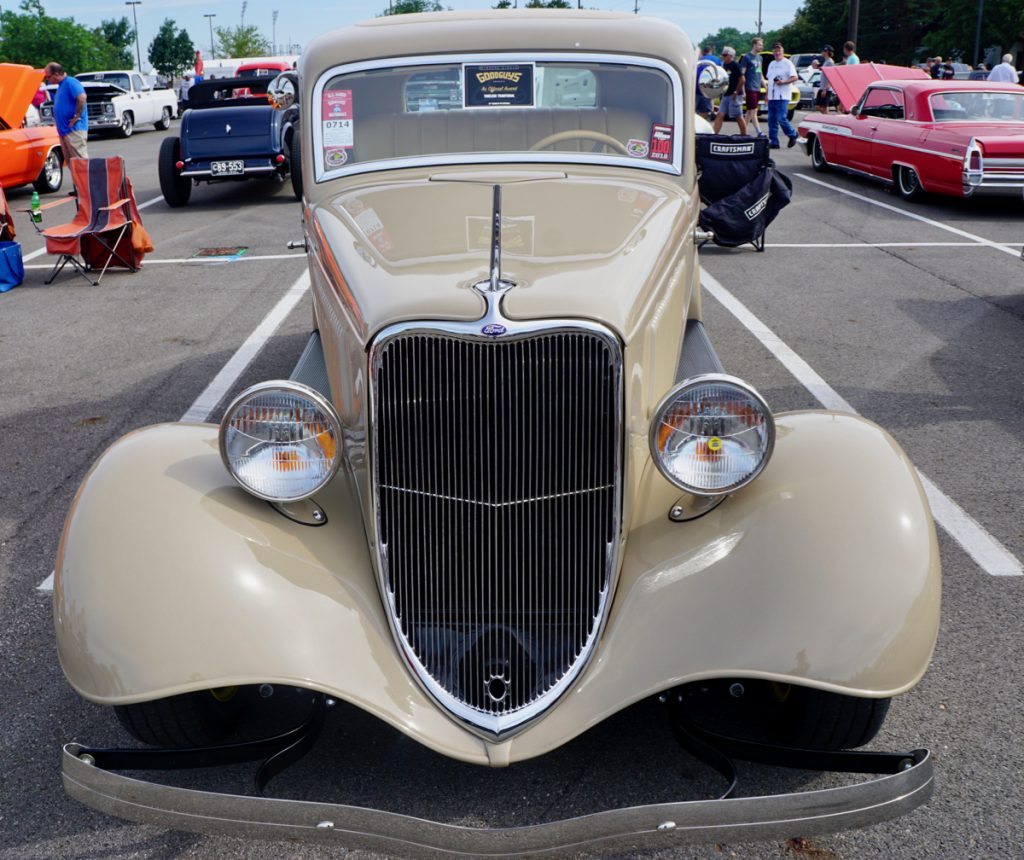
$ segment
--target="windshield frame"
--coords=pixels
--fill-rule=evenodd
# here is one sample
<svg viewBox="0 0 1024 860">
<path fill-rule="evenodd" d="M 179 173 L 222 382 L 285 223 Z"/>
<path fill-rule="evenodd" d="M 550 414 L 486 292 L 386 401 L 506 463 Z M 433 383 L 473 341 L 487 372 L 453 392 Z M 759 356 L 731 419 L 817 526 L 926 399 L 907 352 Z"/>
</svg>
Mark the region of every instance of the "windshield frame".
<svg viewBox="0 0 1024 860">
<path fill-rule="evenodd" d="M 437 154 L 352 163 L 328 170 L 322 163 L 323 143 L 321 109 L 323 91 L 329 81 L 340 75 L 403 66 L 443 66 L 482 63 L 492 64 L 531 63 L 606 63 L 614 65 L 632 65 L 659 70 L 668 77 L 672 90 L 673 125 L 678 131 L 684 119 L 682 82 L 678 71 L 666 61 L 650 57 L 602 52 L 530 51 L 497 51 L 403 56 L 331 66 L 319 75 L 313 87 L 311 116 L 314 176 L 316 184 L 344 177 L 365 173 L 396 170 L 410 167 L 516 163 L 571 164 L 583 166 L 603 165 L 648 170 L 679 176 L 683 175 L 684 134 L 673 134 L 673 152 L 671 162 L 662 162 L 619 155 L 557 151 L 519 152 L 494 152 Z"/>
<path fill-rule="evenodd" d="M 990 90 L 982 88 L 976 89 L 946 89 L 929 91 L 927 95 L 928 111 L 931 117 L 929 122 L 937 124 L 967 123 L 978 124 L 1004 123 L 1016 126 L 1024 126 L 1024 87 L 1018 92 L 1002 90 Z M 1018 100 L 1021 108 L 1020 119 L 990 116 L 983 119 L 969 119 L 965 116 L 955 118 L 937 117 L 933 99 L 939 96 L 948 97 L 954 100 L 959 96 L 974 95 L 1006 96 Z"/>
<path fill-rule="evenodd" d="M 81 83 L 90 83 L 109 86 L 119 89 L 126 93 L 131 91 L 131 82 L 130 73 L 124 72 L 87 72 L 76 76 Z M 125 86 L 114 82 L 114 75 L 124 79 Z M 102 77 L 96 79 L 95 75 L 101 75 Z"/>
</svg>

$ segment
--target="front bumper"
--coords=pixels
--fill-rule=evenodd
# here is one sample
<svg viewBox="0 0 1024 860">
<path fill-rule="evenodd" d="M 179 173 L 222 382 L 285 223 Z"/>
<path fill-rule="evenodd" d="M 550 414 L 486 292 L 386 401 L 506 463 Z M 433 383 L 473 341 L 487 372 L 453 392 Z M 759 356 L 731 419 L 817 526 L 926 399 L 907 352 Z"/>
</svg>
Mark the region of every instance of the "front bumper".
<svg viewBox="0 0 1024 860">
<path fill-rule="evenodd" d="M 64 746 L 62 766 L 64 787 L 71 796 L 97 810 L 139 822 L 205 834 L 321 843 L 412 857 L 535 857 L 570 851 L 651 851 L 698 843 L 788 839 L 866 826 L 903 815 L 927 801 L 934 790 L 933 763 L 926 749 L 904 754 L 870 753 L 811 753 L 794 750 L 793 767 L 831 766 L 853 772 L 885 773 L 880 777 L 848 786 L 782 795 L 673 802 L 620 808 L 543 824 L 496 828 L 457 826 L 375 809 L 338 804 L 212 793 L 145 782 L 111 772 L 110 768 L 177 767 L 153 763 L 155 756 L 176 751 L 87 750 L 75 743 Z M 195 763 L 215 764 L 201 751 L 192 751 Z M 779 754 L 779 748 L 763 748 Z"/>
</svg>

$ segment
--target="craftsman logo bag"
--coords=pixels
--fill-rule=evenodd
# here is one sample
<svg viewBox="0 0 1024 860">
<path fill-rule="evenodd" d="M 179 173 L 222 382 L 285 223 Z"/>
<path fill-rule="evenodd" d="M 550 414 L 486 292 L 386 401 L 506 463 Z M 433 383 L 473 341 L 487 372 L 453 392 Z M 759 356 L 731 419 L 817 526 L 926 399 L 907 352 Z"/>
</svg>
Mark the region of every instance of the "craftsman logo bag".
<svg viewBox="0 0 1024 860">
<path fill-rule="evenodd" d="M 20 243 L 13 241 L 2 241 L 0 245 L 0 292 L 5 292 L 21 284 L 24 278 L 24 267 Z"/>
</svg>

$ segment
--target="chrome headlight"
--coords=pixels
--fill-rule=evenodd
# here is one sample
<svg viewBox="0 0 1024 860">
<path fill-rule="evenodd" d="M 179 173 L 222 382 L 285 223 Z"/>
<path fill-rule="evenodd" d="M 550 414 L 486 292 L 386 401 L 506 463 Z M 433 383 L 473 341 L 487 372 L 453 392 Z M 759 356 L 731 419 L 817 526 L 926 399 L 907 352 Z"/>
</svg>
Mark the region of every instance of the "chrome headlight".
<svg viewBox="0 0 1024 860">
<path fill-rule="evenodd" d="M 108 115 L 114 115 L 115 111 L 113 103 L 104 103 L 103 108 L 104 113 Z"/>
<path fill-rule="evenodd" d="M 767 464 L 774 446 L 775 430 L 773 417 L 766 403 L 755 390 L 740 380 L 723 374 L 708 374 L 687 379 L 671 391 L 657 407 L 650 431 L 650 446 L 655 463 L 663 475 L 677 487 L 696 495 L 715 496 L 730 493 L 751 482 Z"/>
<path fill-rule="evenodd" d="M 232 477 L 247 491 L 260 498 L 276 502 L 294 502 L 311 496 L 329 482 L 336 472 L 340 461 L 341 422 L 331 404 L 315 390 L 290 380 L 260 383 L 246 390 L 229 405 L 221 422 L 219 440 L 222 459 Z"/>
</svg>

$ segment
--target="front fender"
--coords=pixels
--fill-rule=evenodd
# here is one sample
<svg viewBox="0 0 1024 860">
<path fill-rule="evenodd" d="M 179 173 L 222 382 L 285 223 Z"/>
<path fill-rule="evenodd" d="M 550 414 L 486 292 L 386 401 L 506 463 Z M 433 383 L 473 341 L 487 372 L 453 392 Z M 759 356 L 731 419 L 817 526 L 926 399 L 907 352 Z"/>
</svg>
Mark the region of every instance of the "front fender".
<svg viewBox="0 0 1024 860">
<path fill-rule="evenodd" d="M 916 684 L 928 665 L 939 626 L 940 570 L 934 525 L 915 471 L 894 440 L 880 428 L 855 416 L 810 411 L 778 416 L 774 459 L 756 481 L 698 520 L 678 524 L 665 517 L 647 522 L 629 534 L 613 606 L 601 642 L 577 684 L 541 719 L 510 740 L 489 745 L 445 717 L 413 680 L 395 646 L 383 611 L 355 493 L 342 475 L 317 500 L 329 514 L 328 526 L 312 528 L 294 524 L 234 485 L 219 460 L 215 427 L 168 425 L 138 431 L 115 444 L 94 467 L 74 501 L 61 542 L 55 586 L 57 641 L 62 664 L 74 688 L 92 701 L 119 704 L 215 686 L 264 682 L 309 686 L 360 705 L 435 750 L 468 761 L 503 764 L 548 752 L 630 703 L 680 683 L 712 677 L 764 678 L 875 698 L 896 695 Z M 664 497 L 664 479 L 650 467 L 640 484 L 640 493 Z"/>
</svg>

